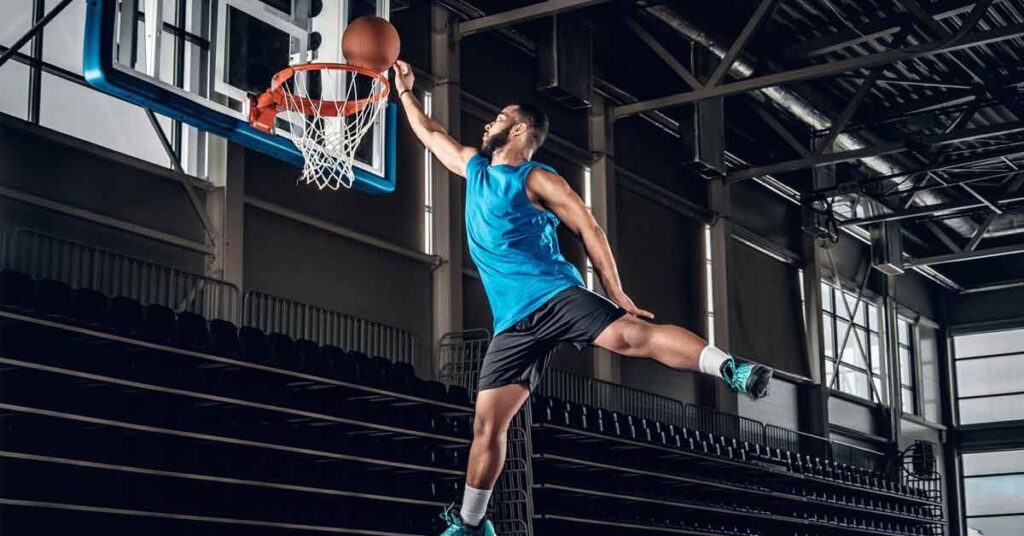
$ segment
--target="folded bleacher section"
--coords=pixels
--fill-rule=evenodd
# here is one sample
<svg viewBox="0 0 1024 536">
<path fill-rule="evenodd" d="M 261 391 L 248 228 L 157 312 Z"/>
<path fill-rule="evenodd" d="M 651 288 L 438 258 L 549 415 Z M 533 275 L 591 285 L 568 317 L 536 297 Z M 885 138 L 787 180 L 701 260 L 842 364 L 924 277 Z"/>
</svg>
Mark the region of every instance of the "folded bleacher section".
<svg viewBox="0 0 1024 536">
<path fill-rule="evenodd" d="M 167 292 L 170 272 L 151 271 L 134 286 L 119 282 L 129 296 L 109 295 L 76 275 L 52 269 L 56 264 L 34 253 L 35 263 L 22 260 L 0 273 L 0 416 L 0 531 L 4 534 L 53 534 L 69 530 L 89 534 L 282 534 L 309 533 L 407 535 L 437 534 L 442 528 L 437 515 L 460 492 L 471 434 L 469 396 L 465 389 L 419 379 L 410 363 L 389 355 L 371 355 L 227 321 L 240 302 L 223 309 L 196 301 L 218 282 L 203 279 L 191 293 Z M 56 238 L 46 243 L 65 252 L 82 250 Z M 381 348 L 407 349 L 409 345 L 389 342 Z M 198 308 L 214 316 L 210 319 L 191 311 Z M 10 245 L 19 249 L 18 235 Z"/>
<path fill-rule="evenodd" d="M 887 464 L 881 454 L 704 408 L 683 404 L 650 394 L 553 370 L 531 400 L 535 533 L 632 535 L 660 533 L 747 536 L 817 536 L 846 534 L 941 535 L 943 529 L 939 475 L 912 475 Z"/>
</svg>

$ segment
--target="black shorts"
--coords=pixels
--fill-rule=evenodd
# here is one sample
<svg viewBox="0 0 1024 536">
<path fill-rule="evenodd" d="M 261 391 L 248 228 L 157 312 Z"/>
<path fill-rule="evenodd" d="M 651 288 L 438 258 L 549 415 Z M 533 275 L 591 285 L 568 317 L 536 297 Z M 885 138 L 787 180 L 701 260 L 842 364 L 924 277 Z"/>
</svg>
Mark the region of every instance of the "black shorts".
<svg viewBox="0 0 1024 536">
<path fill-rule="evenodd" d="M 482 363 L 478 385 L 479 391 L 515 383 L 527 384 L 532 392 L 539 384 L 543 373 L 554 351 L 561 343 L 571 343 L 580 351 L 590 344 L 612 323 L 626 313 L 624 309 L 607 299 L 582 287 L 572 286 L 560 292 L 537 309 L 492 339 Z"/>
</svg>

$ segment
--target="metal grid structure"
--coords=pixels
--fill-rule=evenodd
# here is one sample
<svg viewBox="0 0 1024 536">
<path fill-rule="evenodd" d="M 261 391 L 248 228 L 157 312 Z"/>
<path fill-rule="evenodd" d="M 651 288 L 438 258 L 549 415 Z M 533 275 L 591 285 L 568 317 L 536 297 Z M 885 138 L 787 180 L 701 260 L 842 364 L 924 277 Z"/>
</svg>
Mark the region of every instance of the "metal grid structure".
<svg viewBox="0 0 1024 536">
<path fill-rule="evenodd" d="M 331 345 L 373 356 L 379 356 L 398 362 L 415 363 L 416 343 L 412 334 L 402 329 L 324 308 L 256 291 L 245 292 L 243 308 L 244 312 L 243 325 L 255 327 L 269 333 L 278 332 L 296 339 L 309 339 L 321 345 Z"/>
<path fill-rule="evenodd" d="M 240 309 L 241 295 L 239 289 L 230 283 L 172 268 L 150 261 L 26 229 L 17 229 L 12 232 L 4 263 L 4 268 L 27 274 L 36 279 L 50 279 L 64 283 L 73 288 L 86 288 L 99 291 L 109 296 L 122 296 L 132 298 L 144 305 L 155 304 L 166 306 L 177 312 L 192 312 L 210 319 L 219 319 L 237 323 L 241 318 Z"/>
<path fill-rule="evenodd" d="M 583 376 L 560 370 L 547 370 L 537 392 L 543 395 L 631 415 L 641 416 L 680 426 L 686 426 L 686 405 L 679 401 L 640 390 Z"/>
<path fill-rule="evenodd" d="M 532 527 L 533 510 L 531 489 L 533 484 L 531 468 L 531 414 L 528 408 L 517 413 L 509 427 L 505 466 L 494 491 L 495 500 L 491 501 L 489 518 L 494 522 L 497 533 L 515 536 L 529 536 L 533 534 Z M 483 329 L 445 334 L 441 337 L 436 362 L 438 366 L 440 380 L 446 384 L 462 386 L 470 392 L 475 401 L 480 368 L 490 340 L 490 333 Z"/>
<path fill-rule="evenodd" d="M 753 166 L 734 161 L 725 176 L 727 182 L 770 179 L 794 193 L 798 202 L 816 202 L 817 209 L 835 216 L 843 228 L 898 220 L 903 225 L 905 265 L 933 276 L 957 291 L 978 290 L 1018 272 L 1024 247 L 1024 199 L 1021 195 L 1024 146 L 1017 135 L 1024 127 L 1024 72 L 1019 61 L 1024 52 L 1024 4 L 1016 0 L 947 1 L 941 0 L 824 0 L 820 2 L 765 0 L 758 2 L 731 2 L 718 14 L 708 14 L 679 1 L 637 3 L 630 27 L 672 71 L 690 90 L 617 106 L 616 118 L 656 113 L 679 120 L 681 105 L 727 96 L 749 96 L 728 101 L 729 107 L 752 107 L 763 120 L 742 126 L 779 134 L 766 151 L 759 147 L 729 147 Z M 669 41 L 685 42 L 713 58 L 710 76 L 698 76 L 663 52 Z M 1018 278 L 999 282 L 1001 286 L 1022 284 Z M 625 89 L 640 91 L 622 79 Z"/>
</svg>

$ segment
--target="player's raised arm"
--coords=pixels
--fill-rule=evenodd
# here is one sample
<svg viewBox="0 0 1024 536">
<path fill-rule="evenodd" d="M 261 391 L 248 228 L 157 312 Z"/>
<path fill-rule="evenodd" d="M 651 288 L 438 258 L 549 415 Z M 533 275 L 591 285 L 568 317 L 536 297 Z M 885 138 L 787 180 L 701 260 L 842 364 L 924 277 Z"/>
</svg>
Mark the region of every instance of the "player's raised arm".
<svg viewBox="0 0 1024 536">
<path fill-rule="evenodd" d="M 535 167 L 527 177 L 527 191 L 528 197 L 556 215 L 562 223 L 581 239 L 598 275 L 611 300 L 617 303 L 630 313 L 641 317 L 653 319 L 653 314 L 636 306 L 623 290 L 614 258 L 605 233 L 582 200 L 560 175 Z"/>
<path fill-rule="evenodd" d="M 413 131 L 421 142 L 441 161 L 444 166 L 457 175 L 465 177 L 467 163 L 472 156 L 477 153 L 477 149 L 462 145 L 450 136 L 442 125 L 427 116 L 424 112 L 421 104 L 412 91 L 414 83 L 414 74 L 412 69 L 406 62 L 399 60 L 394 67 L 394 84 Z"/>
</svg>

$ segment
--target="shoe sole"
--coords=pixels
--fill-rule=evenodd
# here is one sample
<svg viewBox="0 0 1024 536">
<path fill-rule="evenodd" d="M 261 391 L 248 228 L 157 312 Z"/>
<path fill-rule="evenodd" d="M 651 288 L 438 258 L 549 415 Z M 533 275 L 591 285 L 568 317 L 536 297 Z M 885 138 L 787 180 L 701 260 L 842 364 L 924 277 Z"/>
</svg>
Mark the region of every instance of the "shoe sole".
<svg viewBox="0 0 1024 536">
<path fill-rule="evenodd" d="M 768 396 L 770 389 L 771 380 L 775 371 L 768 367 L 761 365 L 756 365 L 748 382 L 747 396 L 754 400 L 759 400 Z"/>
</svg>

